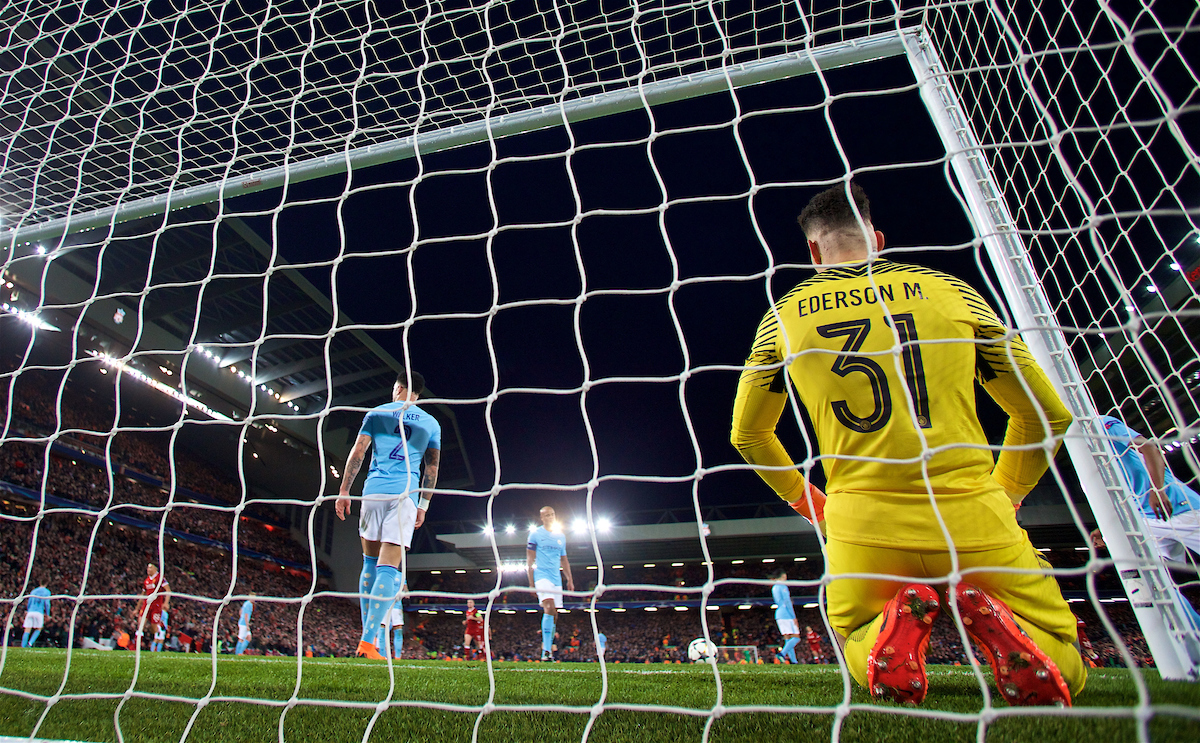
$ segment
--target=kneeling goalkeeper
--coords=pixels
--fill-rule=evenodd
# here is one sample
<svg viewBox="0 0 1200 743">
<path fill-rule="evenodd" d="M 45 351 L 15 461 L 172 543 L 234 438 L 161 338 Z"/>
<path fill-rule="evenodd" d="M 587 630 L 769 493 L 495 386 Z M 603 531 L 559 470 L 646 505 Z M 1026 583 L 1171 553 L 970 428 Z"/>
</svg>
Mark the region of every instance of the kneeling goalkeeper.
<svg viewBox="0 0 1200 743">
<path fill-rule="evenodd" d="M 783 468 L 793 464 L 774 431 L 787 400 L 787 377 L 812 421 L 827 476 L 828 501 L 793 469 L 757 470 L 773 489 L 827 533 L 828 613 L 852 675 L 876 697 L 920 704 L 927 691 L 924 658 L 932 623 L 947 599 L 957 601 L 965 627 L 991 662 L 999 692 L 1011 705 L 1066 704 L 1083 688 L 1087 674 L 1075 644 L 1077 625 L 1056 583 L 1015 518 L 1015 508 L 1049 467 L 1042 441 L 1058 442 L 1073 419 L 1020 338 L 1003 326 L 988 303 L 965 282 L 941 272 L 869 257 L 883 247 L 883 235 L 872 226 L 868 200 L 861 188 L 837 186 L 815 196 L 798 218 L 818 273 L 795 287 L 764 316 L 740 380 L 733 413 L 731 440 L 749 464 Z M 975 410 L 974 380 L 1010 415 L 1003 451 L 994 462 Z M 946 589 L 956 559 L 961 576 Z M 865 573 L 884 574 L 877 578 L 838 577 Z"/>
</svg>

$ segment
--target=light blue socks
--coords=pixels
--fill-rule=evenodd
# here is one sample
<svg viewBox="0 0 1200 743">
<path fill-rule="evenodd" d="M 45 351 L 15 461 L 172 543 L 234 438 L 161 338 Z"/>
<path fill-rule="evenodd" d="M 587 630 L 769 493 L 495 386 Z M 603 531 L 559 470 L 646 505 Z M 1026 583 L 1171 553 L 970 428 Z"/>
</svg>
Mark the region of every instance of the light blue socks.
<svg viewBox="0 0 1200 743">
<path fill-rule="evenodd" d="M 542 620 L 542 648 L 544 653 L 551 652 L 555 628 L 555 620 L 553 616 L 548 614 L 543 613 Z"/>
<path fill-rule="evenodd" d="M 376 575 L 378 558 L 364 555 L 362 570 L 360 575 L 359 590 L 360 593 L 369 595 L 373 588 Z M 366 595 L 360 598 L 360 611 L 364 632 L 367 628 L 366 621 L 370 600 Z"/>
<path fill-rule="evenodd" d="M 798 663 L 797 657 L 794 649 L 801 639 L 797 637 L 792 637 L 787 640 L 782 650 L 783 654 L 790 662 L 794 664 Z"/>
<path fill-rule="evenodd" d="M 391 609 L 395 601 L 398 590 L 400 577 L 398 569 L 392 566 L 382 565 L 376 567 L 374 584 L 370 592 L 371 597 L 361 640 L 374 645 L 382 621 L 387 612 Z"/>
</svg>

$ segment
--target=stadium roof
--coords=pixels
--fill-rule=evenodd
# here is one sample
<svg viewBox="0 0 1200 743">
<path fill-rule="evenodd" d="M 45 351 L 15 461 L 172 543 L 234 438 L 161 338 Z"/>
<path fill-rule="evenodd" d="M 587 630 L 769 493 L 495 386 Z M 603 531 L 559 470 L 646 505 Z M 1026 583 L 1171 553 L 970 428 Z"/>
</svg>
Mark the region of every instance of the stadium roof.
<svg viewBox="0 0 1200 743">
<path fill-rule="evenodd" d="M 335 312 L 329 297 L 283 259 L 242 219 L 224 216 L 213 228 L 214 207 L 203 206 L 173 213 L 167 226 L 159 216 L 115 225 L 109 238 L 96 240 L 96 231 L 72 235 L 48 254 L 36 244 L 22 246 L 3 279 L 14 284 L 8 296 L 16 309 L 32 310 L 40 305 L 39 320 L 64 331 L 79 325 L 79 345 L 70 353 L 85 360 L 89 351 L 128 360 L 133 369 L 178 391 L 182 365 L 187 364 L 187 395 L 219 414 L 240 421 L 252 415 L 280 430 L 283 441 L 294 448 L 316 450 L 320 426 L 326 457 L 345 459 L 361 421 L 361 409 L 388 401 L 401 364 L 343 312 Z M 436 403 L 429 410 L 444 426 L 440 483 L 447 487 L 469 487 L 473 480 L 453 410 Z M 39 346 L 58 334 L 40 333 Z"/>
</svg>

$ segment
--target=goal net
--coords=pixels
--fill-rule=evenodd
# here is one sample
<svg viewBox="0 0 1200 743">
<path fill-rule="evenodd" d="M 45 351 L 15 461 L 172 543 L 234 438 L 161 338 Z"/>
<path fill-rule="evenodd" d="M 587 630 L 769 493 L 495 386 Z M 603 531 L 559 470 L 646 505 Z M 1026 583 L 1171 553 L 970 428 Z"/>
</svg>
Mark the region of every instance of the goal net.
<svg viewBox="0 0 1200 743">
<path fill-rule="evenodd" d="M 1148 440 L 1183 484 L 1197 488 L 1200 162 L 1195 151 L 1197 11 L 1183 3 L 774 2 L 427 2 L 104 3 L 28 1 L 0 8 L 0 400 L 0 612 L 6 619 L 0 669 L 0 735 L 52 737 L 76 724 L 97 737 L 181 739 L 225 735 L 214 709 L 249 709 L 265 737 L 318 737 L 326 712 L 364 738 L 431 729 L 499 740 L 571 717 L 570 738 L 629 733 L 630 720 L 675 719 L 706 739 L 745 720 L 816 715 L 828 740 L 893 719 L 977 728 L 1026 721 L 1000 701 L 960 625 L 938 624 L 929 658 L 969 681 L 971 699 L 919 711 L 879 706 L 849 678 L 824 610 L 823 538 L 796 518 L 721 525 L 707 509 L 770 500 L 771 493 L 729 444 L 729 410 L 757 320 L 812 269 L 795 217 L 813 193 L 853 179 L 873 194 L 875 223 L 890 235 L 884 256 L 944 270 L 972 284 L 1025 339 L 1076 419 L 1060 456 L 1020 516 L 1093 640 L 1095 661 L 1128 670 L 1117 702 L 1043 711 L 1068 725 L 1121 720 L 1147 739 L 1152 718 L 1195 725 L 1195 711 L 1151 697 L 1145 679 L 1197 679 L 1200 641 L 1189 617 L 1197 566 L 1181 521 L 1157 525 L 1123 472 L 1101 416 L 1117 417 Z M 405 367 L 428 378 L 424 405 L 443 425 L 442 467 L 433 507 L 408 559 L 403 657 L 372 676 L 351 659 L 360 631 L 356 518 L 338 521 L 332 503 L 365 410 L 385 401 Z M 659 679 L 697 635 L 773 674 L 779 639 L 768 573 L 786 563 L 800 628 L 814 629 L 811 657 L 831 660 L 828 693 L 798 698 L 754 686 L 752 671 L 719 664 Z M 538 602 L 525 585 L 525 525 L 545 502 L 555 503 L 572 542 L 575 584 L 557 618 L 556 656 L 595 667 L 505 667 L 536 653 Z M 438 659 L 471 657 L 461 630 L 468 597 L 485 612 L 483 671 L 466 683 Z M 823 461 L 794 400 L 779 432 L 801 471 L 823 483 Z M 159 639 L 137 609 L 157 570 L 170 585 L 167 629 Z M 268 671 L 271 689 L 243 675 L 241 624 Z M 40 585 L 52 594 L 41 636 L 23 626 Z M 592 674 L 565 697 L 533 673 Z M 627 515 L 649 507 L 684 513 L 654 524 Z M 985 427 L 999 450 L 1004 416 L 984 410 Z M 158 641 L 194 671 L 178 683 Z M 672 682 L 702 689 L 672 697 Z"/>
</svg>

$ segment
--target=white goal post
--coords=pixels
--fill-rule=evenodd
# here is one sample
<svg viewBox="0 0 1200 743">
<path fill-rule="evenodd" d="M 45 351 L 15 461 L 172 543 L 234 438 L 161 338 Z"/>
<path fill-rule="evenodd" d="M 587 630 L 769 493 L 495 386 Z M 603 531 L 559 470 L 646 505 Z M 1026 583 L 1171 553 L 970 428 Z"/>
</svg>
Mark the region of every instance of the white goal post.
<svg viewBox="0 0 1200 743">
<path fill-rule="evenodd" d="M 1077 420 L 1064 441 L 1093 513 L 1118 570 L 1120 578 L 1163 678 L 1196 680 L 1200 671 L 1200 639 L 1189 624 L 1163 560 L 1157 556 L 1153 542 L 1106 439 L 1099 414 L 1024 245 L 1021 230 L 1013 221 L 1006 203 L 1005 191 L 993 172 L 955 90 L 955 76 L 948 73 L 928 35 L 922 32 L 905 36 L 908 56 L 925 102 L 940 135 L 978 235 L 999 278 L 1000 286 L 1012 312 L 1012 327 L 1021 331 L 1036 359 L 1046 371 Z M 1086 531 L 1075 513 L 1077 527 Z"/>
</svg>

